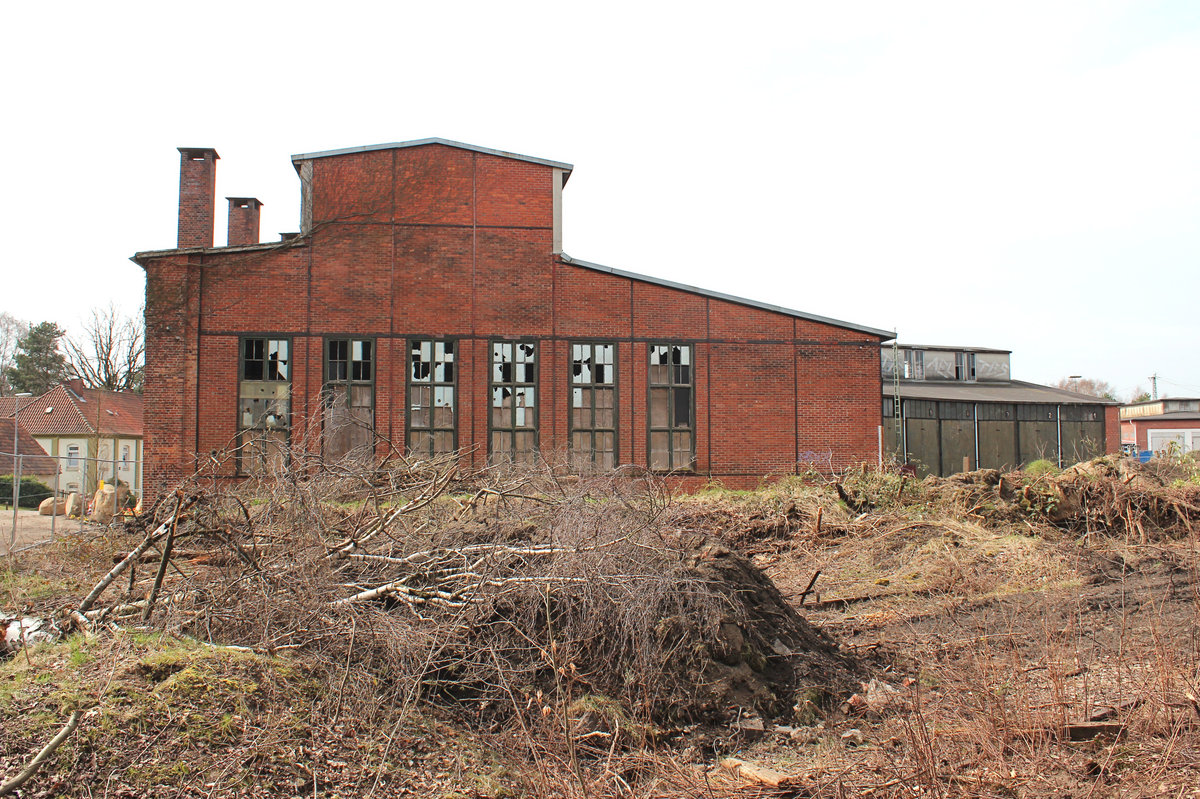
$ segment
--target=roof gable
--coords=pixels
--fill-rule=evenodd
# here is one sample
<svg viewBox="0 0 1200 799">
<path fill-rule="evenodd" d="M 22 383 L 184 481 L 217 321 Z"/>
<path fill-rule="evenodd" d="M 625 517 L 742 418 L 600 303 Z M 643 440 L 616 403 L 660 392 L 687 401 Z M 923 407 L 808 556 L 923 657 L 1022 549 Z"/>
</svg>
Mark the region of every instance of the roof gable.
<svg viewBox="0 0 1200 799">
<path fill-rule="evenodd" d="M 294 165 L 298 170 L 300 162 L 321 158 L 392 149 L 402 149 L 432 145 L 439 145 L 521 161 L 563 170 L 563 185 L 573 170 L 572 164 L 489 148 L 437 137 L 414 140 L 361 146 L 297 154 L 290 156 Z"/>
</svg>

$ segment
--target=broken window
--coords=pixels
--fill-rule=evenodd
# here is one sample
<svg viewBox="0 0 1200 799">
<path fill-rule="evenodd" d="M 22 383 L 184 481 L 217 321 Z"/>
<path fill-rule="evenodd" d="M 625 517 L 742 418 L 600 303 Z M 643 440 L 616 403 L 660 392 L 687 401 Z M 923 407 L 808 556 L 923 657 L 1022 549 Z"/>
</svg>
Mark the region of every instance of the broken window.
<svg viewBox="0 0 1200 799">
<path fill-rule="evenodd" d="M 658 471 L 691 470 L 694 466 L 693 412 L 694 404 L 692 350 L 691 345 L 665 344 L 652 344 L 649 348 L 649 464 L 651 469 Z"/>
<path fill-rule="evenodd" d="M 410 347 L 408 378 L 408 394 L 409 402 L 407 448 L 409 453 L 430 456 L 451 453 L 457 449 L 456 432 L 456 346 L 455 341 L 413 340 Z"/>
<path fill-rule="evenodd" d="M 285 465 L 290 419 L 290 341 L 284 338 L 248 337 L 241 340 L 238 421 L 239 435 L 237 465 L 238 472 L 244 474 L 262 474 L 276 472 Z"/>
<path fill-rule="evenodd" d="M 577 471 L 596 469 L 609 470 L 616 466 L 616 426 L 615 343 L 579 343 L 571 345 L 570 406 L 569 416 L 571 465 Z"/>
<path fill-rule="evenodd" d="M 534 342 L 493 342 L 492 347 L 492 360 L 491 369 L 490 460 L 494 463 L 501 462 L 532 463 L 536 461 L 537 445 L 537 373 L 536 366 L 537 348 Z"/>
<path fill-rule="evenodd" d="M 955 379 L 963 381 L 974 381 L 976 378 L 976 358 L 975 353 L 959 352 L 955 354 Z"/>
<path fill-rule="evenodd" d="M 924 352 L 920 350 L 907 350 L 904 354 L 903 370 L 901 376 L 905 379 L 924 380 Z"/>
<path fill-rule="evenodd" d="M 322 444 L 324 457 L 329 460 L 339 460 L 346 457 L 362 457 L 370 454 L 374 447 L 374 340 L 338 339 L 325 340 L 325 381 L 322 394 L 324 411 Z"/>
</svg>

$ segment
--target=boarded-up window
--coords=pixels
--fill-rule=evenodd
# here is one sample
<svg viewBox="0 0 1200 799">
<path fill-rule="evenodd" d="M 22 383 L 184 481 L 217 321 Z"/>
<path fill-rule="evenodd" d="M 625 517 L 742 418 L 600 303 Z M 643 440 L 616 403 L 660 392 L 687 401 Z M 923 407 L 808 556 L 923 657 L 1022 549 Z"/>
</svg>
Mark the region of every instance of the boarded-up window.
<svg viewBox="0 0 1200 799">
<path fill-rule="evenodd" d="M 694 402 L 692 350 L 691 345 L 669 344 L 651 344 L 649 350 L 649 467 L 657 471 L 690 470 L 694 468 L 694 437 L 693 416 Z"/>
<path fill-rule="evenodd" d="M 611 343 L 579 343 L 571 345 L 571 371 L 569 380 L 570 402 L 569 417 L 571 466 L 577 471 L 614 468 L 617 459 L 616 440 L 616 345 Z"/>
<path fill-rule="evenodd" d="M 324 387 L 323 450 L 324 457 L 329 460 L 340 460 L 347 457 L 362 457 L 372 454 L 375 441 L 374 428 L 374 394 L 375 346 L 373 340 L 345 339 L 328 339 L 326 343 L 326 378 Z"/>
<path fill-rule="evenodd" d="M 290 340 L 284 338 L 248 337 L 241 340 L 240 351 L 238 409 L 238 456 L 236 460 L 239 473 L 259 475 L 277 473 L 286 465 L 288 437 L 290 426 Z"/>
<path fill-rule="evenodd" d="M 1049 404 L 1019 404 L 1017 407 L 1017 418 L 1021 421 L 1057 421 L 1056 406 Z"/>
<path fill-rule="evenodd" d="M 937 419 L 937 402 L 925 400 L 909 400 L 905 399 L 903 403 L 904 417 L 912 419 Z"/>
<path fill-rule="evenodd" d="M 456 342 L 437 340 L 413 340 L 410 346 L 408 376 L 408 393 L 409 401 L 407 449 L 410 454 L 433 456 L 451 453 L 457 449 L 456 426 Z"/>
<path fill-rule="evenodd" d="M 938 403 L 939 409 L 939 418 L 946 420 L 973 420 L 974 416 L 974 407 L 972 403 L 964 402 L 957 402 L 943 401 Z"/>
<path fill-rule="evenodd" d="M 1063 405 L 1061 408 L 1061 417 L 1063 421 L 1080 422 L 1095 422 L 1104 420 L 1103 406 L 1087 405 Z"/>
<path fill-rule="evenodd" d="M 1015 410 L 1014 405 L 1006 403 L 980 403 L 978 406 L 978 416 L 981 421 L 1010 421 L 1015 419 Z"/>
<path fill-rule="evenodd" d="M 492 347 L 491 379 L 490 450 L 490 462 L 532 463 L 536 461 L 538 444 L 537 369 L 537 345 L 533 342 L 493 342 Z"/>
</svg>

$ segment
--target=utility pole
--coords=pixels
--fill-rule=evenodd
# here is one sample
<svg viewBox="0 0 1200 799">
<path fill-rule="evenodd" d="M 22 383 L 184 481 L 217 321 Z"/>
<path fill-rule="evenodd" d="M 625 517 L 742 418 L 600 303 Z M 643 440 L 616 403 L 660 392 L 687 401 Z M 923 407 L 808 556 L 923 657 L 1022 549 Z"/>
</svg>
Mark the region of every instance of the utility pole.
<svg viewBox="0 0 1200 799">
<path fill-rule="evenodd" d="M 1151 382 L 1152 386 L 1152 400 L 1158 400 L 1157 381 L 1157 373 L 1155 373 L 1148 378 Z"/>
</svg>

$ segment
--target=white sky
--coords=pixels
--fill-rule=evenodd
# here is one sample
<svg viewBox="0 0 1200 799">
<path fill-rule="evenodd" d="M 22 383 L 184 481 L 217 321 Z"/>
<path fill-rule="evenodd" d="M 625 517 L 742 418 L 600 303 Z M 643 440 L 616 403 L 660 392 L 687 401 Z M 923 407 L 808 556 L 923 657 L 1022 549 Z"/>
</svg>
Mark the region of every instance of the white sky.
<svg viewBox="0 0 1200 799">
<path fill-rule="evenodd" d="M 1044 383 L 1075 373 L 1112 382 L 1124 394 L 1158 372 L 1160 394 L 1200 396 L 1200 2 L 1120 2 L 907 2 L 578 3 L 267 3 L 243 3 L 18 3 L 5 8 L 0 52 L 4 81 L 1 312 L 76 329 L 92 307 L 114 301 L 134 312 L 143 291 L 142 271 L 127 258 L 136 251 L 173 247 L 176 233 L 178 146 L 211 146 L 220 151 L 216 242 L 224 243 L 225 196 L 256 196 L 264 202 L 262 238 L 298 229 L 299 189 L 289 154 L 436 136 L 572 163 L 577 167 L 564 194 L 564 251 L 575 257 L 898 332 L 902 342 L 1011 348 L 1015 378 Z"/>
</svg>

